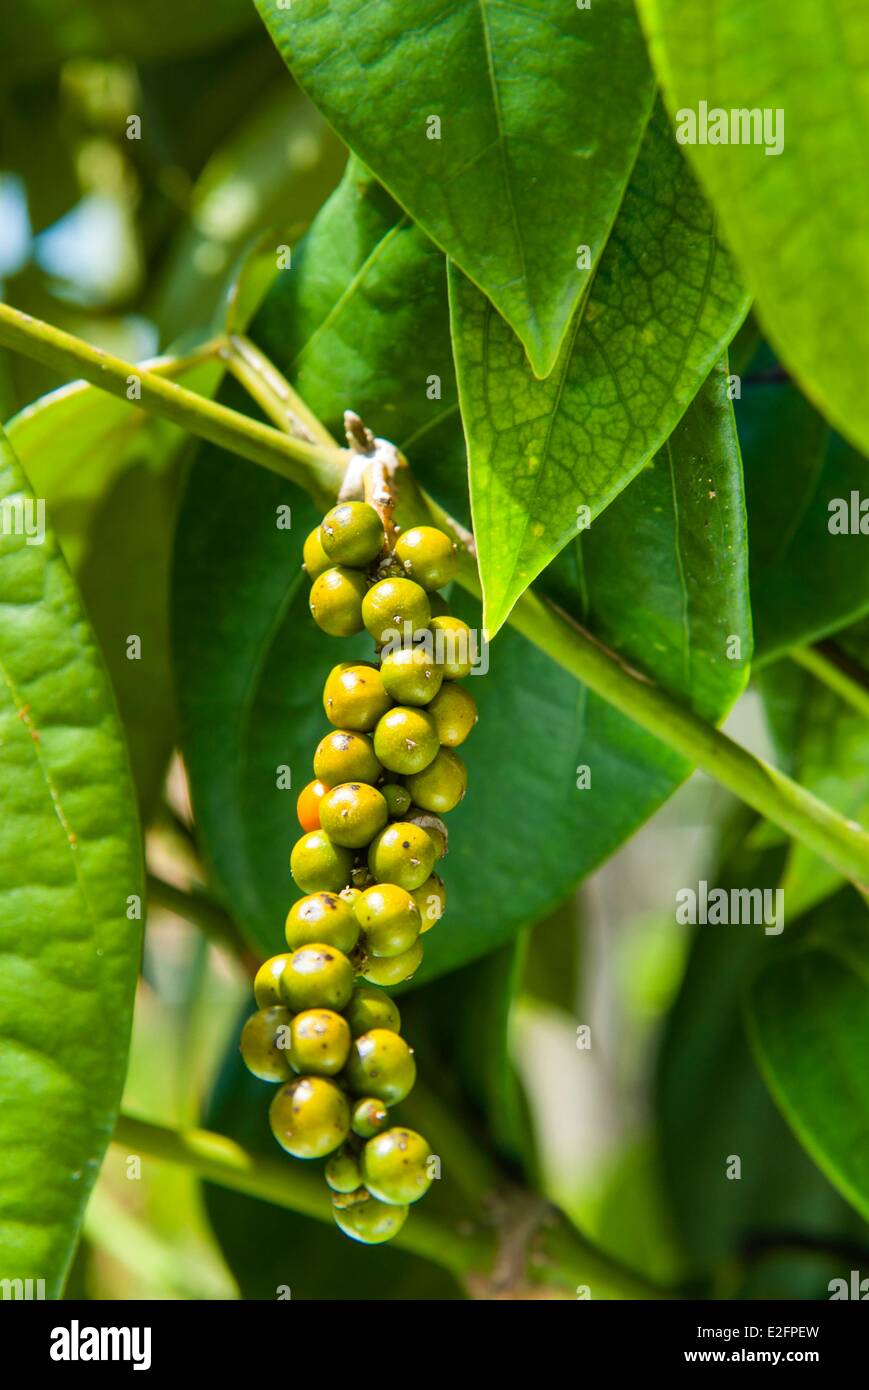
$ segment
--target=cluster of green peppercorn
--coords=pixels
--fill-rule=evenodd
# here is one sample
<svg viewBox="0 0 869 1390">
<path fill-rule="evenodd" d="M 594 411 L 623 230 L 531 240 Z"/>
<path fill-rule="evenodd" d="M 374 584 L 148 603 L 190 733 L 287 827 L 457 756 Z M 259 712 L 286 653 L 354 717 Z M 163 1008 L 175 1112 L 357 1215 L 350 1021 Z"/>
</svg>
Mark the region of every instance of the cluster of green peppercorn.
<svg viewBox="0 0 869 1390">
<path fill-rule="evenodd" d="M 335 506 L 305 541 L 304 565 L 312 584 L 309 606 L 317 624 L 330 635 L 352 635 L 366 628 L 377 644 L 378 662 L 342 662 L 327 676 L 322 703 L 333 729 L 320 741 L 313 759 L 315 778 L 300 793 L 297 810 L 304 833 L 291 850 L 291 873 L 305 896 L 289 910 L 285 930 L 288 951 L 263 963 L 253 984 L 258 1010 L 244 1025 L 240 1051 L 255 1077 L 282 1084 L 270 1107 L 271 1128 L 279 1144 L 297 1158 L 328 1158 L 325 1171 L 337 1224 L 350 1237 L 369 1244 L 390 1240 L 402 1227 L 410 1204 L 422 1197 L 432 1182 L 430 1145 L 413 1130 L 389 1126 L 389 1109 L 407 1096 L 415 1081 L 414 1053 L 400 1035 L 400 1011 L 382 989 L 411 977 L 422 960 L 422 936 L 443 914 L 446 890 L 433 868 L 448 846 L 442 817 L 465 795 L 467 772 L 456 751 L 478 718 L 474 698 L 457 682 L 471 671 L 470 629 L 450 613 L 439 590 L 455 577 L 456 546 L 442 531 L 425 525 L 408 529 L 390 546 L 380 513 L 367 502 L 349 501 Z"/>
</svg>

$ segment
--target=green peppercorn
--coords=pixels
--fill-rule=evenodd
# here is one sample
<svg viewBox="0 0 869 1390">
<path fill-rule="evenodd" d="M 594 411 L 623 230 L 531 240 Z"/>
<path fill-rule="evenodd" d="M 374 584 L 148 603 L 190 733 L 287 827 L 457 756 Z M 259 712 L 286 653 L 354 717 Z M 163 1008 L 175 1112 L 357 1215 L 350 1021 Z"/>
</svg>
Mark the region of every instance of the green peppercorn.
<svg viewBox="0 0 869 1390">
<path fill-rule="evenodd" d="M 384 543 L 384 531 L 381 519 L 375 508 L 366 502 L 350 501 L 340 503 L 331 509 L 323 519 L 320 529 L 320 538 L 323 549 L 334 564 L 362 567 L 369 565 L 378 555 Z"/>
<path fill-rule="evenodd" d="M 440 668 L 423 646 L 401 647 L 382 656 L 381 665 L 381 676 L 387 692 L 399 704 L 405 706 L 426 706 L 437 694 L 441 687 L 443 677 Z"/>
<path fill-rule="evenodd" d="M 381 1100 L 371 1097 L 365 1097 L 355 1102 L 351 1111 L 351 1130 L 358 1136 L 367 1139 L 382 1131 L 387 1125 L 389 1120 L 388 1111 Z"/>
<path fill-rule="evenodd" d="M 432 875 L 421 887 L 413 892 L 412 896 L 417 906 L 421 920 L 421 933 L 427 932 L 439 921 L 445 909 L 446 893 L 443 881 L 438 875 Z"/>
<path fill-rule="evenodd" d="M 461 745 L 468 736 L 477 721 L 477 709 L 475 699 L 466 688 L 450 681 L 441 686 L 440 690 L 429 705 L 428 710 L 435 722 L 440 743 L 445 746 L 454 747 Z"/>
<path fill-rule="evenodd" d="M 338 730 L 328 734 L 319 742 L 313 761 L 315 776 L 329 788 L 348 782 L 375 783 L 383 769 L 376 757 L 372 741 L 367 735 L 346 730 Z M 457 690 L 461 687 L 449 687 Z"/>
<path fill-rule="evenodd" d="M 354 1038 L 375 1028 L 385 1029 L 399 1033 L 401 1023 L 399 1010 L 393 1000 L 379 989 L 363 986 L 359 986 L 354 989 L 350 1002 L 345 1011 L 345 1017 Z"/>
<path fill-rule="evenodd" d="M 416 526 L 401 534 L 396 543 L 394 552 L 408 576 L 427 590 L 437 590 L 449 583 L 456 576 L 458 561 L 456 546 L 444 532 L 429 526 Z"/>
<path fill-rule="evenodd" d="M 434 655 L 442 670 L 444 680 L 455 680 L 462 679 L 469 675 L 473 665 L 474 646 L 470 628 L 461 620 L 449 614 L 431 619 L 430 626 L 434 635 Z"/>
<path fill-rule="evenodd" d="M 314 1076 L 297 1078 L 282 1086 L 271 1103 L 269 1117 L 273 1134 L 279 1144 L 294 1157 L 310 1159 L 324 1157 L 342 1144 L 349 1133 L 350 1119 L 349 1103 L 342 1090 L 330 1079 Z"/>
<path fill-rule="evenodd" d="M 353 855 L 348 849 L 335 844 L 322 829 L 303 835 L 292 848 L 290 859 L 291 873 L 299 888 L 305 893 L 310 894 L 322 891 L 338 892 L 349 883 L 353 862 Z"/>
<path fill-rule="evenodd" d="M 381 957 L 367 956 L 359 969 L 363 978 L 374 986 L 393 987 L 411 978 L 421 963 L 423 956 L 423 944 L 419 938 L 408 950 L 397 956 L 387 958 Z"/>
<path fill-rule="evenodd" d="M 250 1072 L 259 1079 L 271 1082 L 287 1081 L 292 1074 L 288 1053 L 290 1030 L 293 1016 L 285 1007 L 273 1006 L 260 1009 L 248 1018 L 243 1027 L 240 1042 L 240 1050 L 245 1064 Z"/>
<path fill-rule="evenodd" d="M 410 949 L 420 934 L 421 922 L 418 907 L 410 893 L 392 883 L 380 883 L 364 891 L 355 906 L 356 917 L 365 935 L 365 949 L 371 955 L 377 957 L 395 957 Z"/>
<path fill-rule="evenodd" d="M 367 583 L 364 576 L 358 571 L 343 567 L 335 567 L 326 570 L 315 580 L 310 592 L 309 607 L 315 621 L 322 630 L 333 636 L 350 636 L 362 630 L 362 602 L 367 591 Z"/>
<path fill-rule="evenodd" d="M 389 1106 L 397 1104 L 408 1095 L 416 1079 L 416 1069 L 412 1050 L 398 1033 L 384 1029 L 374 1029 L 353 1040 L 347 1065 L 346 1074 L 351 1090 L 355 1095 L 376 1097 Z"/>
<path fill-rule="evenodd" d="M 325 683 L 323 704 L 327 718 L 337 727 L 355 732 L 366 732 L 374 729 L 379 720 L 390 708 L 392 703 L 377 669 L 364 663 L 343 663 L 331 671 Z"/>
<path fill-rule="evenodd" d="M 320 528 L 318 527 L 309 533 L 304 543 L 303 550 L 303 563 L 305 571 L 312 582 L 321 574 L 332 566 L 332 562 L 322 546 L 320 538 Z"/>
<path fill-rule="evenodd" d="M 350 1029 L 345 1019 L 333 1010 L 319 1008 L 306 1010 L 294 1016 L 290 1028 L 289 1060 L 295 1072 L 303 1074 L 334 1076 L 342 1070 L 347 1060 L 351 1043 Z"/>
<path fill-rule="evenodd" d="M 393 818 L 403 816 L 411 804 L 411 796 L 404 786 L 397 784 L 387 784 L 380 787 L 386 802 L 389 816 Z"/>
<path fill-rule="evenodd" d="M 347 1194 L 357 1191 L 362 1184 L 360 1164 L 357 1158 L 350 1149 L 345 1147 L 337 1151 L 327 1160 L 324 1171 L 325 1180 L 333 1191 L 343 1194 Z"/>
<path fill-rule="evenodd" d="M 370 1139 L 363 1147 L 361 1165 L 364 1184 L 370 1193 L 379 1200 L 394 1205 L 405 1206 L 420 1200 L 426 1193 L 432 1182 L 430 1167 L 431 1150 L 426 1140 L 414 1131 L 402 1128 L 392 1128 Z"/>
<path fill-rule="evenodd" d="M 341 1011 L 351 999 L 354 977 L 353 968 L 346 956 L 334 947 L 319 942 L 306 945 L 291 953 L 280 979 L 282 1002 L 295 1012 L 319 1008 Z"/>
<path fill-rule="evenodd" d="M 372 1245 L 384 1243 L 394 1238 L 401 1229 L 406 1219 L 408 1208 L 388 1205 L 368 1196 L 367 1200 L 354 1203 L 345 1208 L 333 1203 L 333 1215 L 336 1223 L 345 1235 L 363 1244 Z"/>
<path fill-rule="evenodd" d="M 467 769 L 459 756 L 451 748 L 442 748 L 432 762 L 420 772 L 407 777 L 406 784 L 416 805 L 423 809 L 441 815 L 446 814 L 456 806 L 464 796 L 467 786 Z"/>
<path fill-rule="evenodd" d="M 368 854 L 368 864 L 371 873 L 377 883 L 391 883 L 410 892 L 422 886 L 431 873 L 436 859 L 436 846 L 425 830 L 409 822 L 399 821 L 388 824 L 372 842 Z"/>
<path fill-rule="evenodd" d="M 376 755 L 383 765 L 391 771 L 404 775 L 421 771 L 434 759 L 440 746 L 435 722 L 426 710 L 403 706 L 395 706 L 381 717 L 374 732 L 374 743 Z"/>
<path fill-rule="evenodd" d="M 350 896 L 350 890 L 344 889 L 340 895 L 333 892 L 321 892 L 306 896 L 291 907 L 286 920 L 285 933 L 287 944 L 291 951 L 313 942 L 328 944 L 348 955 L 358 941 L 359 927 L 353 908 L 353 900 Z"/>
<path fill-rule="evenodd" d="M 348 848 L 361 848 L 367 845 L 386 824 L 388 817 L 387 803 L 379 790 L 366 783 L 350 782 L 333 788 L 322 797 L 319 807 L 322 828 L 334 843 Z"/>
<path fill-rule="evenodd" d="M 362 614 L 364 625 L 376 642 L 383 643 L 396 638 L 402 641 L 427 628 L 430 618 L 430 606 L 424 590 L 415 582 L 402 578 L 387 578 L 376 583 L 367 592 L 362 603 Z"/>
<path fill-rule="evenodd" d="M 267 960 L 259 968 L 254 979 L 254 995 L 258 1008 L 262 1009 L 283 1003 L 280 982 L 290 958 L 289 953 L 282 953 Z"/>
</svg>

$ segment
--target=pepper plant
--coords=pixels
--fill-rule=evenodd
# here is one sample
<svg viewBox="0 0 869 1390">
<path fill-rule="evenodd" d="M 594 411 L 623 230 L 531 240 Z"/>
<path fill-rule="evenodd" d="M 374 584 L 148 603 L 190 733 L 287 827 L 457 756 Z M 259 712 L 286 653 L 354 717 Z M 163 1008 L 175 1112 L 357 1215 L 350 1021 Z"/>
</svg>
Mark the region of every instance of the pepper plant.
<svg viewBox="0 0 869 1390">
<path fill-rule="evenodd" d="M 189 0 L 86 8 L 89 25 L 57 24 L 32 0 L 2 19 L 9 135 L 0 143 L 5 303 L 1 304 L 0 755 L 4 804 L 0 844 L 0 1279 L 42 1280 L 50 1297 L 107 1289 L 102 1256 L 135 1267 L 134 1288 L 201 1297 L 535 1297 L 825 1296 L 869 1252 L 869 931 L 869 483 L 867 180 L 862 175 L 868 30 L 847 0 L 690 5 L 673 0 L 542 0 L 527 9 L 475 3 L 224 0 L 204 13 Z M 617 936 L 644 1020 L 610 1072 L 597 1010 L 622 986 L 600 963 L 599 898 L 638 874 L 649 930 Z M 658 896 L 648 848 L 671 799 L 705 836 L 674 892 Z M 615 1107 L 639 1108 L 631 1142 L 608 1154 L 599 1109 L 581 1101 L 591 1067 Z M 555 1181 L 550 1130 L 572 1132 L 594 1181 Z M 165 1203 L 135 1197 L 142 1175 L 185 1190 L 169 1235 Z M 554 1071 L 533 1059 L 547 1017 L 570 1036 Z M 154 1023 L 172 977 L 172 1030 Z"/>
</svg>

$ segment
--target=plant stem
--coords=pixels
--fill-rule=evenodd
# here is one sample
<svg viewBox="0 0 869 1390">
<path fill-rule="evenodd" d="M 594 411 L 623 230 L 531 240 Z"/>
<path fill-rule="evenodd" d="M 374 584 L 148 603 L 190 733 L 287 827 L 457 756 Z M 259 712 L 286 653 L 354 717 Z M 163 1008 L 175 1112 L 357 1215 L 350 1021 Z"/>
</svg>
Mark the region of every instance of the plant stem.
<svg viewBox="0 0 869 1390">
<path fill-rule="evenodd" d="M 610 704 L 712 777 L 783 830 L 805 844 L 864 891 L 869 887 L 869 836 L 858 825 L 837 814 L 779 772 L 738 745 L 624 663 L 554 605 L 528 590 L 514 607 L 509 622 L 536 646 Z M 141 405 L 200 436 L 285 476 L 308 490 L 318 502 L 330 505 L 340 489 L 348 456 L 345 451 L 311 445 L 201 397 L 157 375 L 129 364 L 8 306 L 0 304 L 0 344 L 16 349 L 62 372 L 79 375 L 127 399 L 127 378 L 135 375 L 142 383 Z M 432 514 L 466 545 L 466 532 L 430 506 L 406 468 L 399 479 L 402 521 L 430 518 Z M 479 595 L 479 579 L 471 548 L 462 548 L 459 581 L 470 591 Z"/>
<path fill-rule="evenodd" d="M 344 451 L 302 441 L 167 380 L 164 375 L 127 362 L 5 304 L 0 304 L 0 345 L 19 351 L 63 375 L 82 378 L 223 448 L 242 455 L 318 495 L 318 499 L 331 502 L 339 488 L 346 465 Z M 138 383 L 140 395 L 130 400 L 131 378 Z"/>
<path fill-rule="evenodd" d="M 338 446 L 329 432 L 298 395 L 287 380 L 250 339 L 242 335 L 231 335 L 219 351 L 230 371 L 278 428 L 296 438 L 323 445 L 327 449 L 336 450 Z"/>
<path fill-rule="evenodd" d="M 550 1209 L 550 1225 L 540 1229 L 531 1241 L 529 1271 L 525 1271 L 526 1246 L 517 1249 L 523 1268 L 515 1270 L 515 1284 L 497 1282 L 499 1255 L 509 1240 L 500 1242 L 495 1228 L 453 1224 L 414 1208 L 392 1244 L 447 1268 L 480 1297 L 508 1297 L 534 1283 L 573 1293 L 577 1285 L 585 1283 L 617 1298 L 656 1298 L 663 1294 L 589 1244 Z M 302 1167 L 257 1155 L 225 1136 L 197 1128 L 177 1130 L 121 1114 L 112 1140 L 126 1151 L 187 1166 L 201 1179 L 332 1225 L 331 1199 L 320 1175 Z"/>
<path fill-rule="evenodd" d="M 121 1114 L 112 1141 L 131 1151 L 190 1167 L 204 1180 L 333 1225 L 331 1199 L 321 1175 L 301 1166 L 255 1155 L 230 1138 L 202 1129 L 175 1130 Z M 414 1211 L 393 1243 L 461 1275 L 474 1268 L 485 1269 L 493 1258 L 494 1236 L 490 1234 L 461 1235 L 446 1223 L 428 1218 L 421 1212 Z"/>
<path fill-rule="evenodd" d="M 209 941 L 231 953 L 251 976 L 255 975 L 259 962 L 243 940 L 233 919 L 202 891 L 186 891 L 169 883 L 152 873 L 148 873 L 146 882 L 148 903 L 171 912 L 198 927 Z"/>
<path fill-rule="evenodd" d="M 808 671 L 860 714 L 869 719 L 869 688 L 857 678 L 849 672 L 846 665 L 833 660 L 819 647 L 792 648 L 788 654 L 792 661 Z"/>
</svg>

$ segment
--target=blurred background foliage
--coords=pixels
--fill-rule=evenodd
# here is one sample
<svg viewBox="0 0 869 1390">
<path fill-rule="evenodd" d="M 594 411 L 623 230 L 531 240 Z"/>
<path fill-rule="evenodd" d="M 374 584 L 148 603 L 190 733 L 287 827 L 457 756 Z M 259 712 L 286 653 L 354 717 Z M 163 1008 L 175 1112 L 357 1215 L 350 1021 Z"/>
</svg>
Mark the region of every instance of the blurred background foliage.
<svg viewBox="0 0 869 1390">
<path fill-rule="evenodd" d="M 697 938 L 674 921 L 675 892 L 701 876 L 775 882 L 782 856 L 710 781 L 696 776 L 603 868 L 514 945 L 406 996 L 403 1007 L 433 1099 L 498 1155 L 506 1170 L 531 1181 L 606 1249 L 656 1280 L 718 1294 L 825 1297 L 826 1281 L 865 1250 L 865 1229 L 796 1145 L 754 1069 L 742 1030 L 738 1003 L 765 942 L 755 935 Z M 294 246 L 342 173 L 347 152 L 290 79 L 249 0 L 82 0 L 61 9 L 47 0 L 19 0 L 0 14 L 0 278 L 3 298 L 130 360 L 181 353 L 173 372 L 194 389 L 215 392 L 220 372 L 183 355 L 224 321 L 227 289 L 240 255 L 264 236 Z M 0 406 L 38 494 L 44 495 L 109 663 L 130 742 L 153 872 L 170 887 L 202 884 L 177 742 L 167 612 L 173 527 L 190 444 L 177 431 L 88 389 L 71 388 L 48 428 L 31 403 L 62 384 L 38 364 L 0 354 Z M 205 1190 L 184 1170 L 149 1161 L 139 1174 L 122 1151 L 112 1148 L 93 1200 L 67 1294 L 98 1298 L 272 1297 L 283 1284 L 297 1297 L 352 1297 L 364 1278 L 366 1297 L 458 1297 L 461 1293 L 444 1272 L 400 1251 L 357 1249 L 328 1229 L 237 1195 Z M 169 1125 L 207 1123 L 270 1148 L 261 1093 L 234 1062 L 220 1064 L 250 998 L 245 952 L 217 945 L 175 913 L 166 890 L 153 894 L 124 1108 Z M 730 718 L 734 734 L 760 752 L 770 752 L 759 700 L 750 692 Z M 128 632 L 142 633 L 153 658 L 144 674 L 118 655 Z M 234 936 L 202 889 L 202 921 Z M 725 1179 L 726 1158 L 743 1155 L 744 1181 Z"/>
</svg>

